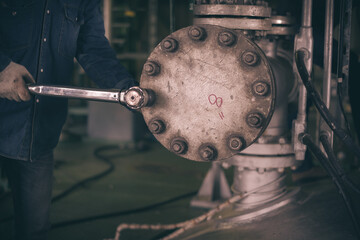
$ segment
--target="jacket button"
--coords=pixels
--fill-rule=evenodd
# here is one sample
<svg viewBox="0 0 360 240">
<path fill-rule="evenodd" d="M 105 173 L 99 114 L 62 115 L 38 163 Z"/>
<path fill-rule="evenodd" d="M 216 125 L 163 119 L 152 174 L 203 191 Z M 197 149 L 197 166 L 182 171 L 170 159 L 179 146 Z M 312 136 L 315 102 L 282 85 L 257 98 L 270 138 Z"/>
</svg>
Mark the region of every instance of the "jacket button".
<svg viewBox="0 0 360 240">
<path fill-rule="evenodd" d="M 14 10 L 12 13 L 13 16 L 16 16 L 17 14 L 16 10 L 15 12 Z"/>
</svg>

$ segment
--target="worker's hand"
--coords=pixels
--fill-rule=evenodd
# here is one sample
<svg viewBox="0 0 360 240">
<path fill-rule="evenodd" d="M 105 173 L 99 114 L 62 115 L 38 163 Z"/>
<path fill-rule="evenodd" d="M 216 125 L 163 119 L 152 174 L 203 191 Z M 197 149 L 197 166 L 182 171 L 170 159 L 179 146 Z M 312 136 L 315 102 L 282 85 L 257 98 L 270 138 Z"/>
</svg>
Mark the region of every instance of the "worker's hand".
<svg viewBox="0 0 360 240">
<path fill-rule="evenodd" d="M 19 64 L 13 62 L 9 62 L 11 63 L 0 73 L 0 98 L 5 98 L 19 102 L 22 101 L 27 101 L 31 99 L 30 94 L 26 86 L 26 83 L 35 83 L 35 80 L 25 67 Z"/>
</svg>

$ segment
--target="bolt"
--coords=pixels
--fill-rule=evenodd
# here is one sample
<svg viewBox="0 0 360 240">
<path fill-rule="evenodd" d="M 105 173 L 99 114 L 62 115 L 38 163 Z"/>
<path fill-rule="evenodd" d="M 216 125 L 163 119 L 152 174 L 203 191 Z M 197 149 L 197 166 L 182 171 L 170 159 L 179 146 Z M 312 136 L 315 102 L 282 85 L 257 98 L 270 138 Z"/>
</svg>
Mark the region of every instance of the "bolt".
<svg viewBox="0 0 360 240">
<path fill-rule="evenodd" d="M 161 44 L 163 50 L 167 52 L 172 52 L 176 51 L 178 47 L 178 42 L 174 39 L 172 38 L 168 38 L 164 40 Z"/>
<path fill-rule="evenodd" d="M 155 62 L 151 61 L 147 61 L 149 62 L 145 63 L 144 68 L 145 71 L 148 76 L 154 76 L 158 74 L 159 74 L 160 70 L 160 66 Z"/>
<path fill-rule="evenodd" d="M 236 37 L 233 33 L 228 31 L 223 31 L 225 32 L 221 32 L 218 37 L 219 43 L 224 46 L 231 46 L 235 43 L 236 39 Z"/>
<path fill-rule="evenodd" d="M 245 145 L 244 142 L 246 141 L 240 136 L 233 135 L 232 137 L 231 135 L 228 141 L 228 146 L 231 150 L 235 151 L 239 151 L 243 149 Z"/>
<path fill-rule="evenodd" d="M 265 82 L 261 81 L 260 81 L 253 83 L 253 92 L 257 95 L 262 96 L 266 96 L 268 94 L 269 90 L 269 84 Z"/>
<path fill-rule="evenodd" d="M 291 170 L 296 171 L 298 167 L 296 166 L 291 166 Z"/>
<path fill-rule="evenodd" d="M 215 148 L 209 145 L 205 145 L 201 147 L 200 146 L 199 153 L 200 155 L 203 160 L 210 161 L 215 160 L 217 157 L 217 152 Z"/>
<path fill-rule="evenodd" d="M 255 66 L 258 62 L 259 57 L 258 56 L 255 52 L 248 51 L 246 52 L 242 55 L 242 61 L 246 64 L 250 66 Z"/>
<path fill-rule="evenodd" d="M 180 139 L 175 139 L 171 142 L 171 146 L 170 146 L 172 151 L 178 154 L 185 154 L 187 151 L 187 144 L 184 140 Z"/>
<path fill-rule="evenodd" d="M 154 134 L 159 134 L 165 131 L 165 124 L 162 120 L 158 119 L 155 119 L 150 121 L 148 127 L 149 125 L 149 130 Z"/>
<path fill-rule="evenodd" d="M 249 126 L 254 128 L 258 128 L 261 127 L 261 126 L 263 122 L 263 118 L 262 114 L 258 113 L 250 113 L 247 117 L 246 121 Z"/>
<path fill-rule="evenodd" d="M 206 37 L 206 32 L 204 28 L 197 26 L 193 26 L 189 29 L 188 33 L 189 37 L 193 40 L 198 41 L 204 40 Z"/>
</svg>

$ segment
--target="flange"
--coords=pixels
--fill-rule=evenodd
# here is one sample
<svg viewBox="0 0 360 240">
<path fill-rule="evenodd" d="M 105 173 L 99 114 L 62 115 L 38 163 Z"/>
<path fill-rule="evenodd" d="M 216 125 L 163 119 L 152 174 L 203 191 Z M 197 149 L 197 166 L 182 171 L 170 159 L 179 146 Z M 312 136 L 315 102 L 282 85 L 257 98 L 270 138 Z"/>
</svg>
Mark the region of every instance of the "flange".
<svg viewBox="0 0 360 240">
<path fill-rule="evenodd" d="M 267 126 L 274 110 L 275 96 L 275 85 L 272 71 L 268 61 L 261 49 L 253 42 L 239 32 L 222 27 L 209 25 L 187 27 L 179 30 L 166 37 L 164 41 L 170 39 L 176 43 L 176 48 L 171 51 L 165 48 L 162 41 L 151 53 L 141 75 L 140 87 L 153 90 L 156 96 L 156 102 L 150 107 L 142 108 L 141 111 L 148 126 L 154 125 L 154 119 L 161 119 L 162 131 L 152 131 L 159 142 L 169 150 L 187 159 L 199 161 L 216 161 L 228 158 L 249 146 L 261 135 Z M 186 143 L 186 151 L 174 151 L 174 143 L 175 139 L 182 139 L 182 143 Z M 260 82 L 266 86 L 266 94 L 255 94 L 253 85 Z M 192 33 L 194 29 L 201 29 L 201 39 L 194 38 Z M 149 74 L 149 64 L 158 68 L 155 74 Z M 235 135 L 238 140 L 240 147 L 235 146 L 235 141 L 229 142 Z"/>
</svg>

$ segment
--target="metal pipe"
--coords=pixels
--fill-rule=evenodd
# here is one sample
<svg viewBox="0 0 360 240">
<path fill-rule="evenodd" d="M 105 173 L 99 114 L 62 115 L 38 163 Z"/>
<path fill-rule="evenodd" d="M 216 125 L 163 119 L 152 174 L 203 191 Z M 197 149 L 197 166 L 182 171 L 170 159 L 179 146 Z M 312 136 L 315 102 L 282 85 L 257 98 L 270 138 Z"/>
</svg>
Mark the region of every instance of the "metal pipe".
<svg viewBox="0 0 360 240">
<path fill-rule="evenodd" d="M 312 19 L 312 0 L 305 0 L 303 1 L 302 12 L 302 27 L 311 27 Z"/>
<path fill-rule="evenodd" d="M 302 25 L 300 31 L 301 39 L 305 44 L 307 49 L 310 56 L 308 56 L 308 62 L 307 60 L 306 65 L 309 73 L 312 69 L 312 47 L 313 43 L 312 36 L 312 0 L 303 0 L 302 19 Z M 299 119 L 301 122 L 305 122 L 306 118 L 306 109 L 307 95 L 305 87 L 301 84 L 299 91 L 299 102 L 298 115 Z M 308 32 L 311 32 L 311 39 L 307 39 L 310 33 Z"/>
<path fill-rule="evenodd" d="M 169 0 L 170 8 L 169 6 L 170 10 L 170 33 L 173 33 L 175 30 L 175 18 L 174 9 L 175 11 L 174 6 L 174 0 Z"/>
<path fill-rule="evenodd" d="M 312 0 L 303 0 L 302 19 L 302 25 L 299 32 L 295 38 L 295 43 L 294 52 L 295 52 L 301 49 L 307 53 L 307 55 L 305 63 L 307 71 L 311 73 L 313 61 L 313 46 L 312 21 Z M 298 136 L 302 133 L 306 131 L 306 121 L 307 97 L 307 93 L 305 88 L 303 84 L 301 83 L 299 74 L 296 67 L 295 60 L 293 66 L 293 70 L 295 75 L 300 82 L 299 91 L 298 106 L 298 110 L 297 119 L 293 123 L 293 128 L 292 141 L 294 146 L 295 156 L 297 160 L 304 160 L 305 156 L 306 146 L 299 141 Z"/>
<path fill-rule="evenodd" d="M 333 24 L 334 4 L 334 0 L 326 0 L 326 10 L 325 25 L 324 46 L 324 65 L 323 86 L 323 100 L 325 104 L 329 109 L 330 106 L 330 97 L 331 85 L 332 55 L 333 33 Z"/>
<path fill-rule="evenodd" d="M 334 4 L 334 0 L 326 0 L 326 11 L 325 22 L 324 45 L 324 65 L 323 84 L 322 97 L 323 101 L 328 109 L 330 109 L 331 91 L 331 84 L 332 62 L 332 56 L 333 34 L 333 26 Z M 326 134 L 329 138 L 330 143 L 332 144 L 333 136 L 332 132 L 327 125 L 322 119 L 320 125 L 320 136 Z"/>
<path fill-rule="evenodd" d="M 158 9 L 158 0 L 149 0 L 149 17 L 148 15 L 149 22 L 148 27 L 149 25 L 149 52 L 151 52 L 156 45 L 158 40 L 157 41 L 158 27 L 158 15 L 157 17 Z"/>
</svg>

